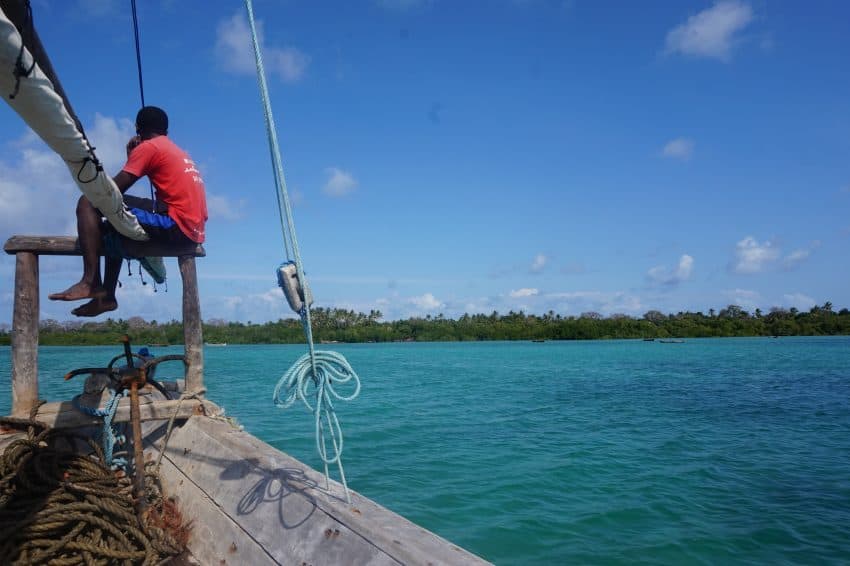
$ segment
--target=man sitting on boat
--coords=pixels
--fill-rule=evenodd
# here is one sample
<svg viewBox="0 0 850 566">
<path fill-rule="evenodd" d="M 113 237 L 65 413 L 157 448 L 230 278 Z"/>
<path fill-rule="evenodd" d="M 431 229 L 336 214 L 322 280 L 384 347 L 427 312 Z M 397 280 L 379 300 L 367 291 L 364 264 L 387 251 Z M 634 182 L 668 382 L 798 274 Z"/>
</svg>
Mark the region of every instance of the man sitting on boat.
<svg viewBox="0 0 850 566">
<path fill-rule="evenodd" d="M 136 114 L 136 135 L 127 144 L 128 161 L 114 179 L 126 205 L 137 218 L 152 241 L 177 246 L 203 242 L 205 238 L 205 223 L 208 217 L 203 179 L 188 154 L 168 138 L 168 116 L 161 108 L 146 105 Z M 75 316 L 92 317 L 118 308 L 115 294 L 122 258 L 108 253 L 105 258 L 104 275 L 101 279 L 99 257 L 103 237 L 108 231 L 118 237 L 109 224 L 103 221 L 101 213 L 84 196 L 79 199 L 76 211 L 79 243 L 83 258 L 83 274 L 80 281 L 62 292 L 49 295 L 50 300 L 73 301 L 87 299 L 92 300 L 71 311 Z M 156 190 L 156 201 L 123 194 L 141 177 L 147 175 Z"/>
</svg>

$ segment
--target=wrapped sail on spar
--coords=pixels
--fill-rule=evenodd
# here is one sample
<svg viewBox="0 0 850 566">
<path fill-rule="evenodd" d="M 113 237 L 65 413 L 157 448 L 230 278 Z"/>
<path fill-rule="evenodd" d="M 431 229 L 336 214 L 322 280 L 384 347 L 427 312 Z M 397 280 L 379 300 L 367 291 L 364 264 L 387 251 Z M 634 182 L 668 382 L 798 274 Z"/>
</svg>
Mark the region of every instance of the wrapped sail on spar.
<svg viewBox="0 0 850 566">
<path fill-rule="evenodd" d="M 110 176 L 104 172 L 85 133 L 70 104 L 46 54 L 33 25 L 30 7 L 28 0 L 0 0 L 0 94 L 42 140 L 64 160 L 80 190 L 121 234 L 135 240 L 148 240 L 147 236 L 135 217 L 125 206 L 120 192 Z"/>
</svg>

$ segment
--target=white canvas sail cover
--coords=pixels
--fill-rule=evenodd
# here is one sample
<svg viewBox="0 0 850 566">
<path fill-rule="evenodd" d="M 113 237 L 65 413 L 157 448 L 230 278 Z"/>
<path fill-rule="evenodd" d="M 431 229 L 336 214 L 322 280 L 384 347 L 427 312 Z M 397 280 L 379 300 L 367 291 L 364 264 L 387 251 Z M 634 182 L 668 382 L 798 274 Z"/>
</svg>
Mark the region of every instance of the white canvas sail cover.
<svg viewBox="0 0 850 566">
<path fill-rule="evenodd" d="M 147 236 L 135 217 L 125 206 L 120 192 L 111 177 L 104 172 L 97 162 L 93 151 L 70 107 L 34 30 L 30 28 L 26 46 L 22 36 L 15 24 L 31 26 L 31 21 L 22 24 L 21 19 L 29 20 L 29 8 L 26 2 L 19 0 L 1 0 L 0 5 L 0 94 L 42 140 L 64 160 L 80 190 L 121 234 L 135 240 L 148 240 Z M 15 68 L 31 70 L 26 76 L 16 76 Z M 34 38 L 37 48 L 31 47 Z M 32 52 L 37 51 L 35 59 Z"/>
</svg>

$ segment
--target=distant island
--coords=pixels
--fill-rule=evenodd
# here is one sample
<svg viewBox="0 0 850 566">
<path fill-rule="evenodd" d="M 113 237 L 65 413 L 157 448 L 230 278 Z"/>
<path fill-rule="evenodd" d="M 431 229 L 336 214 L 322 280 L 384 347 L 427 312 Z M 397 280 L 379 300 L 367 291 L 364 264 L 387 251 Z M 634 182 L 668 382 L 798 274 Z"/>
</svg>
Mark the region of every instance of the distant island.
<svg viewBox="0 0 850 566">
<path fill-rule="evenodd" d="M 823 335 L 850 335 L 850 311 L 845 307 L 836 312 L 830 302 L 804 312 L 794 309 L 773 308 L 766 314 L 757 309 L 752 314 L 735 304 L 716 311 L 667 314 L 652 309 L 639 318 L 618 313 L 605 317 L 595 312 L 585 312 L 578 316 L 564 316 L 551 311 L 542 315 L 518 312 L 465 315 L 453 320 L 440 315 L 383 322 L 382 312 L 374 310 L 367 314 L 341 309 L 316 308 L 311 311 L 316 343 L 335 343 L 525 340 L 574 340 Z M 129 334 L 135 344 L 183 344 L 182 324 L 175 320 L 163 323 L 132 318 L 91 322 L 45 320 L 40 323 L 40 345 L 113 345 L 124 334 Z M 225 344 L 284 344 L 305 342 L 299 319 L 284 319 L 263 323 L 243 323 L 212 319 L 204 323 L 203 330 L 206 343 Z M 11 327 L 0 324 L 0 345 L 10 345 Z"/>
</svg>

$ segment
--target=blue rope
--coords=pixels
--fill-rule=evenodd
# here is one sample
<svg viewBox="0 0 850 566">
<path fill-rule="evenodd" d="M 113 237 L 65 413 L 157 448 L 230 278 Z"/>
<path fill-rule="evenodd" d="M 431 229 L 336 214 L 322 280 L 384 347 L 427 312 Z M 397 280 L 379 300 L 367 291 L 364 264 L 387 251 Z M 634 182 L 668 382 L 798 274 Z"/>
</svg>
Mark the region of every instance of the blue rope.
<svg viewBox="0 0 850 566">
<path fill-rule="evenodd" d="M 126 440 L 124 435 L 116 435 L 112 423 L 114 418 L 121 398 L 127 395 L 127 390 L 120 392 L 113 390 L 103 409 L 88 407 L 79 402 L 79 394 L 73 398 L 73 403 L 76 408 L 82 412 L 94 417 L 103 418 L 103 425 L 101 433 L 101 440 L 104 456 L 105 464 L 114 470 L 118 468 L 126 469 L 127 461 L 123 458 L 115 458 L 113 457 L 115 443 L 123 444 Z"/>
<path fill-rule="evenodd" d="M 299 397 L 313 413 L 316 425 L 316 446 L 323 463 L 327 486 L 329 482 L 328 464 L 337 463 L 347 502 L 351 502 L 341 458 L 343 443 L 342 431 L 331 398 L 345 401 L 354 399 L 359 393 L 360 385 L 359 378 L 342 355 L 332 352 L 316 352 L 314 345 L 309 304 L 305 304 L 299 312 L 308 347 L 308 353 L 301 357 L 281 378 L 275 388 L 273 398 L 275 405 L 282 408 L 289 406 Z M 264 114 L 276 188 L 282 235 L 287 259 L 293 257 L 297 276 L 305 297 L 310 297 L 296 236 L 291 206 L 288 194 L 272 110 L 254 18 L 251 0 L 245 0 L 257 70 L 258 81 Z M 353 379 L 356 386 L 354 393 L 348 396 L 341 396 L 334 390 L 334 383 L 345 383 Z M 315 388 L 315 406 L 307 402 L 308 390 L 312 384 Z M 329 456 L 326 435 L 330 436 L 333 451 Z M 279 399 L 283 388 L 288 394 L 284 400 Z"/>
<path fill-rule="evenodd" d="M 350 401 L 358 396 L 360 389 L 360 379 L 344 357 L 333 351 L 315 351 L 314 355 L 317 367 L 316 373 L 313 372 L 313 360 L 308 352 L 299 358 L 281 378 L 275 387 L 273 398 L 275 405 L 281 408 L 287 408 L 298 400 L 302 401 L 308 409 L 314 413 L 317 450 L 325 465 L 338 462 L 343 448 L 343 436 L 339 421 L 334 411 L 333 400 Z M 343 395 L 336 391 L 336 385 L 350 382 L 354 383 L 354 391 L 348 395 Z M 334 451 L 329 454 L 325 437 L 326 431 L 330 436 Z M 309 398 L 315 398 L 316 406 L 311 405 Z"/>
</svg>

